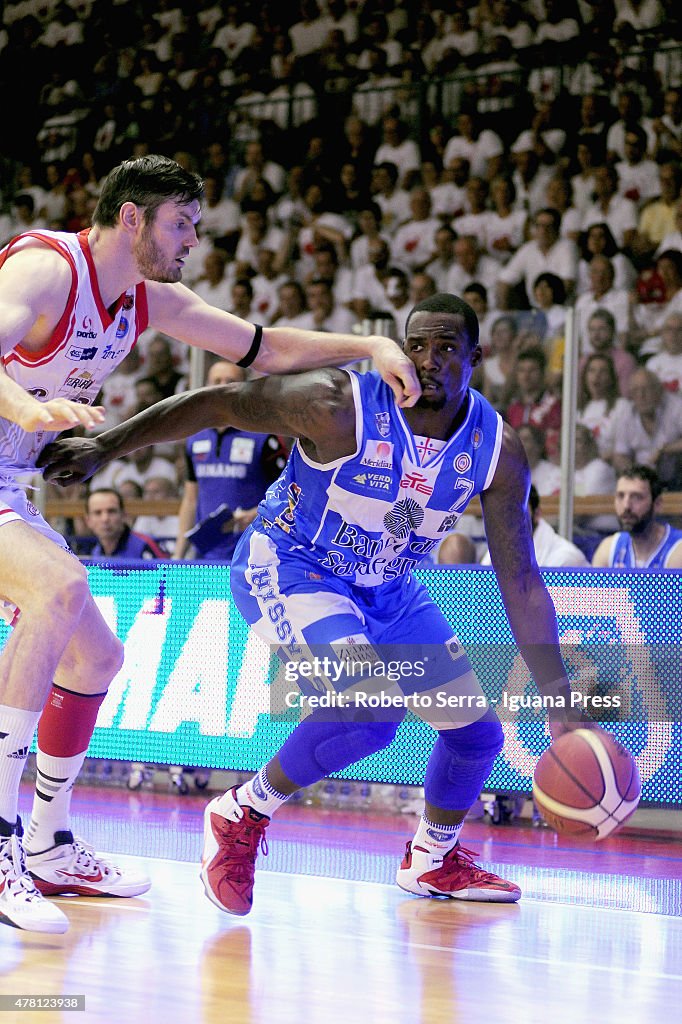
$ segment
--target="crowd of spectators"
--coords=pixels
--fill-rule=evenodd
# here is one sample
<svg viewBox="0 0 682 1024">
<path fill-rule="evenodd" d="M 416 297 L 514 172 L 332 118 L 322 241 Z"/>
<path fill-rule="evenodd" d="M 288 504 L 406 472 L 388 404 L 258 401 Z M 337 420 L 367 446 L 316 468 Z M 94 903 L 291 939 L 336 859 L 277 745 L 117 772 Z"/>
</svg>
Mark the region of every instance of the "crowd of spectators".
<svg viewBox="0 0 682 1024">
<path fill-rule="evenodd" d="M 441 289 L 461 294 L 477 309 L 485 358 L 475 383 L 523 437 L 540 497 L 557 492 L 566 306 L 574 304 L 581 357 L 578 417 L 583 488 L 611 485 L 613 474 L 633 460 L 655 466 L 667 487 L 682 491 L 682 8 L 668 0 L 430 0 L 414 7 L 389 0 L 301 0 L 297 3 L 199 0 L 189 9 L 161 0 L 153 7 L 134 0 L 24 0 L 4 4 L 0 34 L 0 80 L 6 97 L 22 91 L 21 115 L 8 100 L 0 215 L 0 243 L 34 226 L 78 231 L 87 226 L 104 174 L 121 159 L 157 150 L 200 172 L 206 183 L 199 243 L 187 263 L 183 280 L 207 300 L 254 322 L 348 332 L 369 319 L 391 320 L 398 338 L 413 302 Z M 187 386 L 186 352 L 167 338 L 153 334 L 106 384 L 103 398 L 110 426 L 139 408 Z M 156 485 L 157 492 L 180 493 L 183 459 L 173 449 L 140 453 L 98 485 Z"/>
</svg>

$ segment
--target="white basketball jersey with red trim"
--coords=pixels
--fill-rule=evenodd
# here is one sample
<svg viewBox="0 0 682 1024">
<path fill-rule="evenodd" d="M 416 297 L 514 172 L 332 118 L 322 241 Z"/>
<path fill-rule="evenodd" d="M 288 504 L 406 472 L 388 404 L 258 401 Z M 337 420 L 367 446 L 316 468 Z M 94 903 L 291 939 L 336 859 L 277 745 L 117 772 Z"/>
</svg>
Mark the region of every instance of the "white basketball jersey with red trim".
<svg viewBox="0 0 682 1024">
<path fill-rule="evenodd" d="M 38 352 L 29 351 L 19 344 L 13 350 L 0 353 L 6 373 L 39 401 L 45 402 L 55 398 L 66 398 L 84 404 L 93 404 L 103 382 L 132 349 L 148 322 L 147 299 L 144 284 L 133 286 L 108 309 L 103 303 L 88 241 L 88 230 L 77 234 L 44 230 L 19 235 L 0 251 L 0 266 L 19 249 L 38 244 L 48 245 L 62 255 L 69 264 L 72 274 L 71 286 L 64 312 L 47 345 Z M 13 476 L 33 470 L 39 453 L 60 432 L 40 431 L 28 434 L 16 424 L 0 416 L 0 476 Z"/>
</svg>

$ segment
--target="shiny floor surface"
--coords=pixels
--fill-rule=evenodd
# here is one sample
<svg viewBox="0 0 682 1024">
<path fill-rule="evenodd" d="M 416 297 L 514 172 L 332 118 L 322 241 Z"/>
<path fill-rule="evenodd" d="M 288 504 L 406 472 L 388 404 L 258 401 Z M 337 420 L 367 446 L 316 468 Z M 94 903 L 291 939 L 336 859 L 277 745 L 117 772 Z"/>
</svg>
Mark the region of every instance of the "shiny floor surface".
<svg viewBox="0 0 682 1024">
<path fill-rule="evenodd" d="M 371 815 L 297 807 L 283 808 L 269 830 L 270 855 L 261 859 L 253 912 L 243 920 L 223 914 L 206 900 L 197 873 L 205 797 L 81 788 L 77 798 L 76 828 L 101 849 L 143 860 L 154 882 L 148 895 L 129 900 L 61 898 L 72 925 L 65 936 L 46 936 L 0 927 L 0 1006 L 12 995 L 85 995 L 85 1011 L 0 1011 L 0 1021 L 99 1022 L 285 1024 L 303 1021 L 390 1024 L 528 1022 L 650 1022 L 669 1018 L 682 999 L 682 842 L 673 834 L 632 832 L 592 847 L 564 841 L 545 830 L 467 823 L 464 843 L 479 852 L 481 862 L 515 879 L 525 890 L 520 905 L 478 905 L 407 897 L 392 882 L 401 851 L 417 820 L 411 816 Z"/>
</svg>

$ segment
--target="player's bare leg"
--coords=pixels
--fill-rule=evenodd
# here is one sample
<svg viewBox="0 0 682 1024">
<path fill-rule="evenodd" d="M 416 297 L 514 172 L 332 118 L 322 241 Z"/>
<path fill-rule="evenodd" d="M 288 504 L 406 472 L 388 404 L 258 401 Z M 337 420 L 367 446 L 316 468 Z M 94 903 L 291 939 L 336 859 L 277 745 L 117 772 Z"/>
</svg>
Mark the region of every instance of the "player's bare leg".
<svg viewBox="0 0 682 1024">
<path fill-rule="evenodd" d="M 121 869 L 107 857 L 97 853 L 83 841 L 74 837 L 70 827 L 70 807 L 72 790 L 85 758 L 99 709 L 111 680 L 121 666 L 123 652 L 122 645 L 111 632 L 94 600 L 90 594 L 81 615 L 78 625 L 65 650 L 55 673 L 55 680 L 39 723 L 36 789 L 31 820 L 25 840 L 27 865 L 39 890 L 45 895 L 72 894 L 91 896 L 136 896 L 147 891 L 151 884 L 147 874 L 133 868 Z"/>
<path fill-rule="evenodd" d="M 27 930 L 64 932 L 69 923 L 58 908 L 47 904 L 36 889 L 26 869 L 21 839 L 22 830 L 17 811 L 19 785 L 26 758 L 42 708 L 48 695 L 57 667 L 78 623 L 89 594 L 85 569 L 67 552 L 22 522 L 12 521 L 0 528 L 0 569 L 3 597 L 22 610 L 0 658 L 0 919 Z"/>
</svg>

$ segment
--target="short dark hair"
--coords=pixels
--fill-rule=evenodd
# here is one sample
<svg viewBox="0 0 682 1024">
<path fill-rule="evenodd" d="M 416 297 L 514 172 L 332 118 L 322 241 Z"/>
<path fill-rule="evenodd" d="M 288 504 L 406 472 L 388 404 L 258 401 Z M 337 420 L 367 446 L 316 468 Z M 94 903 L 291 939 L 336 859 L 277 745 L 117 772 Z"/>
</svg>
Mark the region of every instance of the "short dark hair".
<svg viewBox="0 0 682 1024">
<path fill-rule="evenodd" d="M 367 200 L 369 201 L 362 202 L 357 212 L 362 213 L 368 212 L 373 215 L 378 224 L 381 224 L 382 218 L 382 214 L 381 207 L 374 200 Z"/>
<path fill-rule="evenodd" d="M 543 349 L 538 346 L 532 346 L 519 352 L 517 358 L 517 364 L 523 361 L 533 361 L 544 372 L 547 365 L 547 358 Z"/>
<path fill-rule="evenodd" d="M 555 208 L 549 207 L 545 207 L 536 211 L 533 220 L 536 224 L 539 216 L 546 216 L 551 218 L 553 230 L 558 234 L 560 230 L 561 222 L 561 214 Z"/>
<path fill-rule="evenodd" d="M 101 227 L 112 227 L 116 225 L 121 206 L 128 201 L 145 208 L 145 217 L 149 223 L 153 222 L 157 210 L 165 202 L 172 199 L 184 205 L 201 198 L 203 191 L 203 182 L 200 176 L 181 167 L 175 160 L 161 155 L 148 155 L 120 163 L 108 175 L 103 185 L 98 202 L 92 216 L 92 223 Z"/>
<path fill-rule="evenodd" d="M 533 289 L 542 283 L 547 284 L 552 292 L 554 304 L 564 305 L 566 298 L 566 288 L 561 278 L 557 275 L 550 272 L 543 272 L 536 277 L 533 283 Z"/>
<path fill-rule="evenodd" d="M 101 488 L 96 488 L 88 492 L 86 499 L 86 510 L 89 510 L 89 506 L 90 500 L 93 496 L 101 494 L 110 494 L 115 496 L 118 502 L 119 510 L 124 511 L 124 502 L 122 496 L 119 491 L 112 487 L 99 487 Z"/>
<path fill-rule="evenodd" d="M 648 144 L 648 140 L 646 132 L 641 125 L 635 122 L 631 122 L 627 124 L 626 123 L 624 132 L 625 136 L 630 135 L 635 137 L 639 146 L 644 150 L 646 150 Z"/>
<path fill-rule="evenodd" d="M 658 497 L 663 493 L 664 487 L 656 470 L 647 465 L 641 464 L 632 464 L 618 474 L 618 478 L 635 479 L 648 482 L 652 498 L 652 501 L 656 501 Z"/>
<path fill-rule="evenodd" d="M 440 292 L 428 297 L 415 305 L 408 315 L 405 327 L 405 334 L 407 334 L 411 317 L 417 312 L 428 312 L 456 314 L 463 317 L 471 349 L 475 349 L 479 342 L 479 326 L 477 316 L 472 307 L 461 298 L 453 294 Z"/>
<path fill-rule="evenodd" d="M 383 170 L 387 173 L 393 184 L 397 183 L 399 176 L 399 172 L 398 167 L 393 163 L 388 161 L 384 161 L 374 165 L 374 170 Z"/>
<path fill-rule="evenodd" d="M 253 286 L 250 279 L 244 276 L 239 276 L 233 283 L 233 288 L 239 286 L 245 289 L 248 296 L 252 299 L 254 294 Z"/>
<path fill-rule="evenodd" d="M 464 296 L 468 293 L 475 294 L 484 301 L 487 302 L 488 296 L 487 288 L 479 282 L 475 281 L 466 285 L 463 292 Z"/>
<path fill-rule="evenodd" d="M 19 193 L 14 198 L 14 203 L 15 207 L 25 206 L 32 214 L 35 209 L 35 203 L 32 195 L 28 193 Z"/>
</svg>

